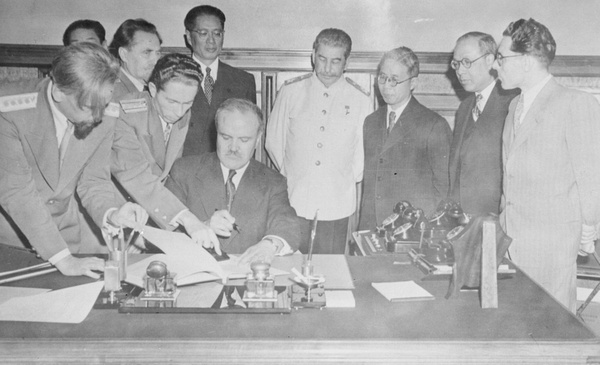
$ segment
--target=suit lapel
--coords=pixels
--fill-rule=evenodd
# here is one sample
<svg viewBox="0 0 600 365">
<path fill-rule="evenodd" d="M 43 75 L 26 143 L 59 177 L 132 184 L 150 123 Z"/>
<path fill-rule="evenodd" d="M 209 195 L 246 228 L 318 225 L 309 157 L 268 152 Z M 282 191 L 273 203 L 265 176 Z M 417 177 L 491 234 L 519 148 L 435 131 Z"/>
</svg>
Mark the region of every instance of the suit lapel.
<svg viewBox="0 0 600 365">
<path fill-rule="evenodd" d="M 227 98 L 231 93 L 230 86 L 236 82 L 231 77 L 231 75 L 228 71 L 227 66 L 223 62 L 219 61 L 219 66 L 218 70 L 217 79 L 214 85 L 211 105 L 213 105 L 215 109 L 219 106 L 214 104 L 217 103 L 219 104 Z"/>
<path fill-rule="evenodd" d="M 257 193 L 255 189 L 261 190 L 266 188 L 268 182 L 262 180 L 264 175 L 258 174 L 256 169 L 258 162 L 252 159 L 249 164 L 236 190 L 235 197 L 232 206 L 231 214 L 235 217 L 251 217 L 253 209 L 260 205 L 260 200 L 266 195 L 261 192 Z M 236 229 L 232 232 L 231 241 L 239 233 Z M 246 222 L 237 222 L 241 226 L 247 226 Z"/>
<path fill-rule="evenodd" d="M 414 97 L 411 97 L 407 105 L 402 113 L 399 118 L 391 132 L 388 136 L 384 143 L 382 150 L 383 152 L 395 145 L 400 141 L 407 135 L 415 128 L 415 116 L 418 112 L 417 107 L 418 103 Z"/>
<path fill-rule="evenodd" d="M 163 173 L 161 176 L 161 180 L 167 176 L 174 162 L 177 158 L 181 157 L 183 146 L 189 126 L 190 113 L 189 112 L 184 115 L 182 119 L 175 123 L 172 129 L 168 144 L 166 148 L 166 152 L 164 160 L 164 164 Z"/>
<path fill-rule="evenodd" d="M 47 89 L 49 82 L 45 82 L 42 86 L 38 93 L 38 106 L 36 109 L 37 116 L 33 119 L 40 122 L 31 124 L 31 127 L 25 136 L 39 169 L 47 183 L 52 189 L 56 190 L 59 180 L 59 169 L 58 142 L 56 136 L 56 132 L 47 94 Z"/>
<path fill-rule="evenodd" d="M 225 209 L 225 185 L 219 161 L 216 153 L 212 153 L 209 158 L 209 163 L 203 165 L 203 167 L 196 172 L 196 178 L 199 180 L 201 188 L 198 193 L 201 197 L 206 216 L 211 217 L 216 210 Z"/>
<path fill-rule="evenodd" d="M 470 112 L 475 104 L 475 96 L 473 94 L 468 97 L 465 107 L 461 110 L 460 115 L 457 115 L 454 133 L 457 139 L 453 142 L 450 160 L 449 164 L 452 168 L 449 169 L 450 179 L 451 182 L 455 182 L 458 163 L 461 151 L 465 137 L 465 133 L 472 117 Z"/>
<path fill-rule="evenodd" d="M 510 111 L 509 116 L 512 118 L 508 119 L 511 123 L 514 138 L 511 143 L 508 156 L 510 157 L 512 152 L 514 151 L 528 139 L 539 122 L 538 116 L 543 112 L 542 108 L 548 103 L 548 99 L 552 96 L 557 87 L 556 81 L 552 78 L 542 89 L 535 99 L 515 134 L 514 131 L 514 108 Z"/>
</svg>

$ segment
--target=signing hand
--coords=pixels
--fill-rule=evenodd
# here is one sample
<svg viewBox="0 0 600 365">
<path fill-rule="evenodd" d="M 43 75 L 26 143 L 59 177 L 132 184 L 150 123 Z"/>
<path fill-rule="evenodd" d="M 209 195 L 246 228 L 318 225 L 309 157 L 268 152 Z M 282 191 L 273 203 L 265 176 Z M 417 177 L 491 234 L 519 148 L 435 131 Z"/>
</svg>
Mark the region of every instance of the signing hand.
<svg viewBox="0 0 600 365">
<path fill-rule="evenodd" d="M 70 276 L 77 276 L 84 275 L 96 279 L 100 278 L 100 275 L 91 270 L 104 271 L 104 260 L 94 257 L 77 258 L 71 255 L 70 254 L 56 263 L 56 267 L 63 275 Z"/>
<path fill-rule="evenodd" d="M 226 210 L 220 210 L 215 212 L 212 216 L 210 220 L 210 228 L 218 235 L 224 237 L 230 237 L 233 230 L 233 225 L 235 222 L 235 218 Z"/>
<path fill-rule="evenodd" d="M 199 220 L 194 214 L 189 211 L 184 211 L 181 215 L 179 219 L 189 235 L 195 243 L 199 244 L 206 248 L 214 247 L 215 250 L 218 255 L 222 254 L 220 247 L 220 243 L 214 231 L 207 225 Z"/>
<path fill-rule="evenodd" d="M 108 218 L 109 223 L 116 227 L 123 227 L 136 228 L 139 230 L 145 225 L 148 218 L 148 214 L 142 207 L 137 204 L 129 202 L 125 202 L 119 209 L 112 212 Z"/>
</svg>

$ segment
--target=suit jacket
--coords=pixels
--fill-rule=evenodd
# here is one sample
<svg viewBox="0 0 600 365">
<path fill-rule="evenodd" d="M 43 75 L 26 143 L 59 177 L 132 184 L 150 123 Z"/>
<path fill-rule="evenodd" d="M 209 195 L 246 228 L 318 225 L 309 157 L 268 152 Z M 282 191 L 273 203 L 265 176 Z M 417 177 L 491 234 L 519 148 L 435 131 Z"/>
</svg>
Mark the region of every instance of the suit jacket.
<svg viewBox="0 0 600 365">
<path fill-rule="evenodd" d="M 111 172 L 117 181 L 137 203 L 146 209 L 153 221 L 163 228 L 174 228 L 168 224 L 177 214 L 186 208 L 169 190 L 164 187 L 164 183 L 173 164 L 182 154 L 183 146 L 189 123 L 189 112 L 180 120 L 173 125 L 167 146 L 165 145 L 162 125 L 153 100 L 147 92 L 142 93 L 138 92 L 122 97 L 123 105 L 127 105 L 126 101 L 146 102 L 146 109 L 122 110 L 116 124 L 114 141 L 112 149 L 112 157 Z"/>
<path fill-rule="evenodd" d="M 306 239 L 306 229 L 289 203 L 286 180 L 282 175 L 251 158 L 248 166 L 237 187 L 230 213 L 236 218 L 236 222 L 241 228 L 241 232 L 233 231 L 230 238 L 221 240 L 224 251 L 235 254 L 243 253 L 246 249 L 255 244 L 267 235 L 274 235 L 285 239 L 293 250 L 297 250 L 302 239 Z M 207 221 L 217 210 L 226 209 L 225 185 L 218 157 L 215 152 L 196 156 L 187 156 L 177 161 L 174 165 L 166 185 L 200 220 Z"/>
<path fill-rule="evenodd" d="M 0 242 L 20 246 L 30 244 L 45 260 L 68 247 L 74 254 L 85 249 L 86 242 L 81 242 L 80 235 L 81 217 L 78 213 L 78 206 L 75 196 L 76 191 L 83 205 L 97 225 L 101 226 L 104 214 L 109 208 L 117 207 L 110 178 L 110 149 L 113 141 L 114 124 L 109 121 L 101 123 L 83 141 L 71 136 L 62 168 L 59 167 L 58 144 L 47 92 L 50 80 L 46 79 L 5 86 L 0 91 L 0 114 L 0 199 L 2 213 L 0 217 Z M 14 98 L 18 99 L 14 105 L 25 104 L 20 110 L 11 110 L 10 105 Z"/>
<path fill-rule="evenodd" d="M 553 77 L 543 88 L 537 96 L 516 132 L 513 122 L 517 98 L 510 105 L 503 133 L 503 163 L 504 167 L 501 224 L 513 241 L 509 249 L 510 257 L 518 266 L 567 307 L 574 311 L 576 286 L 576 261 L 581 235 L 581 224 L 596 225 L 600 219 L 600 150 L 597 145 L 600 134 L 600 106 L 592 95 L 560 86 Z"/>
<path fill-rule="evenodd" d="M 502 89 L 498 81 L 493 89 L 480 116 L 475 123 L 471 112 L 475 106 L 475 93 L 473 93 L 461 103 L 456 114 L 454 131 L 449 161 L 450 187 L 448 197 L 453 200 L 460 203 L 463 209 L 470 214 L 483 215 L 490 213 L 498 214 L 499 212 L 502 183 L 502 133 L 509 103 L 518 93 L 518 89 L 506 91 Z"/>
<path fill-rule="evenodd" d="M 216 81 L 213 87 L 213 92 L 210 105 L 201 87 L 197 94 L 191 109 L 191 115 L 189 131 L 185 140 L 183 155 L 197 155 L 206 152 L 212 152 L 216 150 L 216 138 L 217 134 L 214 120 L 216 112 L 221 103 L 230 98 L 237 98 L 246 99 L 256 104 L 256 88 L 254 76 L 246 72 L 219 61 L 218 73 Z"/>
<path fill-rule="evenodd" d="M 416 207 L 423 209 L 425 213 L 431 213 L 445 196 L 448 189 L 448 159 L 451 131 L 447 122 L 444 118 L 419 103 L 415 98 L 412 96 L 388 137 L 386 128 L 387 106 L 382 107 L 367 117 L 364 124 L 364 136 L 365 166 L 363 184 L 363 192 L 359 224 L 359 229 L 372 229 L 392 213 L 394 205 L 399 201 L 406 200 Z"/>
<path fill-rule="evenodd" d="M 115 83 L 114 88 L 113 97 L 113 101 L 120 101 L 125 95 L 139 92 L 139 91 L 129 78 L 124 73 L 122 67 L 119 72 L 118 77 Z"/>
</svg>

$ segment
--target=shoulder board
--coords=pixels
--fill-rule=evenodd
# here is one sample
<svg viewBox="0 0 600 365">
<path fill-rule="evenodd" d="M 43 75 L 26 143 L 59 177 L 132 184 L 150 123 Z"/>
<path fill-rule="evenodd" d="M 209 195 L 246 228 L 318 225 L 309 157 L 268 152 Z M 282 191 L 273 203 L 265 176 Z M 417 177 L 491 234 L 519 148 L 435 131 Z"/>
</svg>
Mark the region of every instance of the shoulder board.
<svg viewBox="0 0 600 365">
<path fill-rule="evenodd" d="M 38 92 L 33 92 L 35 93 L 22 94 L 6 96 L 0 97 L 0 112 L 7 112 L 31 109 L 35 108 L 37 106 L 37 102 Z"/>
<path fill-rule="evenodd" d="M 140 99 L 123 100 L 119 101 L 122 108 L 125 113 L 135 113 L 145 111 L 148 109 L 147 102 L 144 98 L 138 98 Z"/>
<path fill-rule="evenodd" d="M 106 108 L 104 112 L 104 115 L 107 116 L 117 118 L 119 117 L 120 111 L 119 104 L 114 102 L 110 102 L 108 106 Z"/>
<path fill-rule="evenodd" d="M 308 78 L 312 76 L 312 73 L 308 73 L 285 81 L 284 84 L 284 85 L 288 85 L 294 83 Z"/>
<path fill-rule="evenodd" d="M 353 80 L 347 77 L 346 76 L 346 81 L 351 85 L 361 92 L 367 96 L 370 96 L 370 92 L 367 92 L 363 87 L 358 84 Z"/>
</svg>

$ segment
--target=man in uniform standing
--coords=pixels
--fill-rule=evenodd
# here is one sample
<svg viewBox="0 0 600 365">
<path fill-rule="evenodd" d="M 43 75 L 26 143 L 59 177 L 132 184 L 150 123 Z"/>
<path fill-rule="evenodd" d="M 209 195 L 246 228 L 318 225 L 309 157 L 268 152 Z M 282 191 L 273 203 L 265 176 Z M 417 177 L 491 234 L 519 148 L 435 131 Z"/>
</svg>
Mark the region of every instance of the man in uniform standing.
<svg viewBox="0 0 600 365">
<path fill-rule="evenodd" d="M 450 183 L 449 198 L 460 203 L 463 209 L 470 214 L 481 215 L 489 213 L 499 214 L 502 178 L 502 132 L 510 101 L 518 94 L 518 90 L 505 91 L 495 79 L 492 68 L 495 58 L 497 44 L 491 35 L 479 32 L 468 32 L 457 40 L 451 65 L 465 91 L 471 93 L 460 105 L 456 115 L 453 141 L 451 145 L 449 165 Z"/>
<path fill-rule="evenodd" d="M 315 72 L 288 81 L 281 89 L 274 106 L 267 127 L 266 148 L 274 164 L 287 179 L 291 204 L 303 219 L 312 220 L 318 210 L 318 225 L 314 253 L 343 254 L 345 249 L 349 218 L 357 210 L 357 185 L 362 179 L 364 162 L 362 128 L 365 117 L 372 111 L 372 102 L 368 93 L 350 79 L 343 77 L 351 50 L 352 40 L 344 31 L 332 28 L 321 31 L 314 42 L 312 57 Z M 307 241 L 299 248 L 306 253 Z"/>
<path fill-rule="evenodd" d="M 190 124 L 184 145 L 183 156 L 215 151 L 217 133 L 214 120 L 216 111 L 222 102 L 230 98 L 240 98 L 256 103 L 256 88 L 254 76 L 242 70 L 233 67 L 219 60 L 224 41 L 224 28 L 226 17 L 220 9 L 207 5 L 202 5 L 193 8 L 189 11 L 184 20 L 186 40 L 193 52 L 192 57 L 200 66 L 204 76 L 204 80 L 192 106 Z"/>
<path fill-rule="evenodd" d="M 80 198 L 82 204 L 98 226 L 107 228 L 124 226 L 133 227 L 146 222 L 147 213 L 136 204 L 128 203 L 118 208 L 110 178 L 110 154 L 114 132 L 114 123 L 102 122 L 103 113 L 116 115 L 118 108 L 112 104 L 104 111 L 111 98 L 119 66 L 104 48 L 91 43 L 81 43 L 62 48 L 53 61 L 50 78 L 39 81 L 5 85 L 0 91 L 0 211 L 0 242 L 17 246 L 31 246 L 41 257 L 57 267 L 64 275 L 83 275 L 99 278 L 92 270 L 103 270 L 103 260 L 96 258 L 75 258 L 71 253 L 97 252 L 100 247 L 90 247 L 90 242 L 82 241 L 80 233 L 81 221 L 75 194 Z"/>
</svg>

